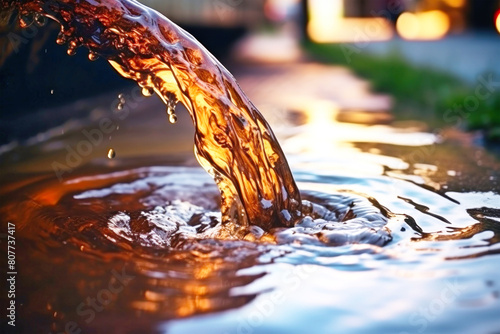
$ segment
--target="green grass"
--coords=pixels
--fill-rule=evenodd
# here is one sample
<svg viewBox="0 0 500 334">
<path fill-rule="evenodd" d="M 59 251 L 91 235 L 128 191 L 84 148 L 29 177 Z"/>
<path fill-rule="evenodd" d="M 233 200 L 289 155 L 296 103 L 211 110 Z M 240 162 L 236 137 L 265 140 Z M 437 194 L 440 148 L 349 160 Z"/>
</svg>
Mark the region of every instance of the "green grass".
<svg viewBox="0 0 500 334">
<path fill-rule="evenodd" d="M 321 44 L 305 43 L 305 49 L 316 59 L 325 62 L 348 66 L 357 74 L 369 80 L 375 92 L 388 93 L 394 97 L 395 103 L 393 111 L 396 119 L 402 120 L 414 119 L 424 121 L 433 128 L 457 126 L 466 130 L 483 130 L 489 140 L 500 141 L 500 91 L 492 89 L 488 91 L 486 86 L 480 82 L 470 85 L 453 75 L 446 72 L 427 67 L 412 65 L 396 52 L 383 56 L 379 56 L 367 54 L 345 45 L 335 44 Z M 484 74 L 485 80 L 489 76 Z"/>
</svg>

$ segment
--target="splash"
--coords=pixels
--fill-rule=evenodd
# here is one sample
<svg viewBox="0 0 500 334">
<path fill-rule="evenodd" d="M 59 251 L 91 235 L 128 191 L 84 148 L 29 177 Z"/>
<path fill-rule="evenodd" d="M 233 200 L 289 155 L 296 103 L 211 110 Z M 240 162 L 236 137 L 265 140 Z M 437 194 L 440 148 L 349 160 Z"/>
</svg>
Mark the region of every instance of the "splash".
<svg viewBox="0 0 500 334">
<path fill-rule="evenodd" d="M 62 25 L 56 43 L 67 44 L 69 56 L 75 54 L 80 46 L 87 47 L 90 60 L 104 57 L 122 76 L 136 81 L 146 95 L 156 92 L 166 104 L 167 115 L 171 124 L 176 122 L 175 106 L 178 100 L 188 109 L 195 127 L 195 154 L 202 167 L 213 177 L 221 193 L 221 209 L 224 223 L 232 228 L 232 232 L 250 224 L 257 225 L 268 231 L 272 227 L 291 226 L 301 217 L 301 202 L 300 195 L 284 155 L 270 127 L 262 115 L 245 95 L 232 76 L 217 59 L 213 56 L 188 33 L 159 13 L 132 0 L 20 0 L 13 3 L 19 13 L 19 22 L 22 28 L 32 24 L 33 18 L 40 22 L 41 16 L 50 18 Z"/>
</svg>

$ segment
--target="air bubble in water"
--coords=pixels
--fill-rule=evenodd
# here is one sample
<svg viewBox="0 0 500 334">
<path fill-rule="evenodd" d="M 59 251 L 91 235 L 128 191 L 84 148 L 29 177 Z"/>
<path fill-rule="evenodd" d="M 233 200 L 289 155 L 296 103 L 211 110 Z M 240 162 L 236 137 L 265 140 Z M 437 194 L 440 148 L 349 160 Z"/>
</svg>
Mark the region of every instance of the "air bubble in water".
<svg viewBox="0 0 500 334">
<path fill-rule="evenodd" d="M 36 13 L 34 17 L 35 23 L 40 27 L 44 27 L 47 22 L 47 18 L 45 16 L 38 13 Z"/>
<path fill-rule="evenodd" d="M 114 159 L 116 157 L 116 153 L 114 149 L 110 148 L 108 151 L 107 156 L 110 159 Z"/>
<path fill-rule="evenodd" d="M 149 97 L 153 95 L 154 91 L 152 88 L 148 87 L 143 87 L 142 90 L 142 94 L 147 97 Z"/>
</svg>

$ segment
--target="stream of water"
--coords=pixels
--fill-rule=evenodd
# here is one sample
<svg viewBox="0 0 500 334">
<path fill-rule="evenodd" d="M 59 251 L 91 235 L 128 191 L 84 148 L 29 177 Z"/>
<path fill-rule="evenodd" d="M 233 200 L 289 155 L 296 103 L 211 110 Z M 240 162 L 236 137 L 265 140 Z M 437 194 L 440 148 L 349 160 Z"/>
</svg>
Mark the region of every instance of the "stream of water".
<svg viewBox="0 0 500 334">
<path fill-rule="evenodd" d="M 16 332 L 23 333 L 364 333 L 500 333 L 499 243 L 500 239 L 500 161 L 475 142 L 471 135 L 455 132 L 431 133 L 414 124 L 395 126 L 338 122 L 346 116 L 335 104 L 317 96 L 306 99 L 306 87 L 292 99 L 282 84 L 315 73 L 327 73 L 331 67 L 315 64 L 304 64 L 291 67 L 240 69 L 241 83 L 275 129 L 291 168 L 282 166 L 257 201 L 243 194 L 235 214 L 220 208 L 228 204 L 213 179 L 195 163 L 189 149 L 193 132 L 190 122 L 198 117 L 191 104 L 194 95 L 177 95 L 188 107 L 179 106 L 171 133 L 161 130 L 168 124 L 159 109 L 172 99 L 139 98 L 132 89 L 119 97 L 120 108 L 102 109 L 102 100 L 116 102 L 114 94 L 84 101 L 91 113 L 87 118 L 38 135 L 20 145 L 2 146 L 1 208 L 3 234 L 14 223 L 16 255 Z M 247 109 L 240 106 L 240 88 L 224 82 L 231 92 L 224 100 L 246 110 L 267 139 L 275 137 L 250 101 Z M 266 164 L 285 158 L 277 141 L 266 153 Z M 241 166 L 250 183 L 257 174 L 270 172 Z M 280 112 L 264 106 L 279 106 L 283 99 L 292 104 Z M 156 93 L 163 88 L 152 79 L 144 77 L 146 89 L 152 82 Z M 257 203 L 259 209 L 249 214 L 248 203 Z M 217 100 L 197 101 L 201 109 Z M 234 219 L 246 227 L 242 230 L 229 223 Z M 130 77 L 130 73 L 114 62 L 120 73 Z M 235 150 L 219 139 L 218 147 Z M 238 133 L 236 141 L 242 144 L 246 134 Z M 2 242 L 2 257 L 7 258 L 6 243 Z M 212 163 L 218 156 L 206 149 Z M 284 194 L 279 201 L 266 197 Z M 302 217 L 285 219 L 288 214 Z"/>
</svg>

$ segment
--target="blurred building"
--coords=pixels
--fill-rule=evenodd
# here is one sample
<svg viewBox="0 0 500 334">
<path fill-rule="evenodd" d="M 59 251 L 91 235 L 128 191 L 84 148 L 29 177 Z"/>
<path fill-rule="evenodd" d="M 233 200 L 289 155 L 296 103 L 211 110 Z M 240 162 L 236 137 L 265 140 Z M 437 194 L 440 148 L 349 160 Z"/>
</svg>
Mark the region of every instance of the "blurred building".
<svg viewBox="0 0 500 334">
<path fill-rule="evenodd" d="M 411 40 L 430 40 L 442 38 L 449 34 L 458 34 L 469 31 L 500 32 L 500 0 L 302 0 L 304 10 L 306 17 L 305 28 L 309 37 L 316 42 L 359 42 L 361 38 L 365 41 L 384 40 L 389 39 L 396 34 L 403 38 Z"/>
<path fill-rule="evenodd" d="M 155 9 L 171 19 L 181 25 L 211 27 L 226 27 L 230 28 L 241 27 L 248 27 L 253 26 L 262 21 L 263 15 L 264 0 L 181 0 L 138 0 L 147 6 Z"/>
<path fill-rule="evenodd" d="M 224 58 L 229 48 L 249 30 L 263 23 L 265 19 L 264 12 L 264 8 L 265 0 L 152 0 L 138 0 L 143 4 L 158 11 L 191 33 L 209 50 L 218 58 Z"/>
</svg>

